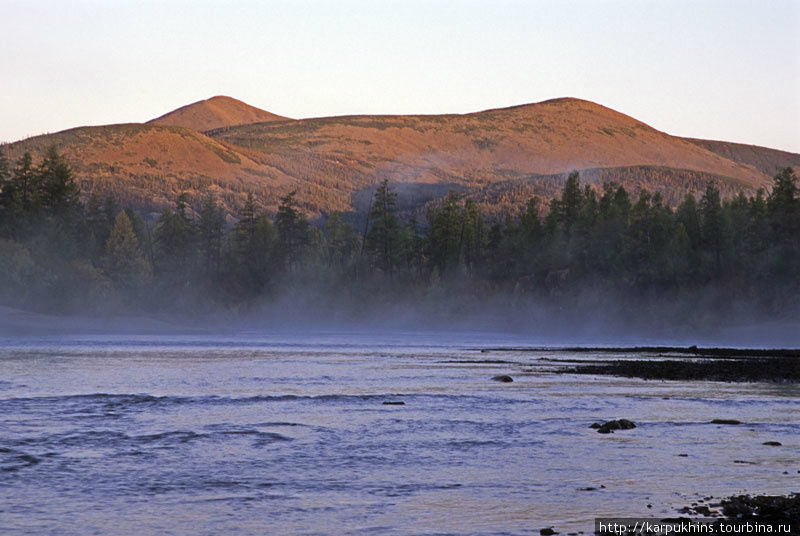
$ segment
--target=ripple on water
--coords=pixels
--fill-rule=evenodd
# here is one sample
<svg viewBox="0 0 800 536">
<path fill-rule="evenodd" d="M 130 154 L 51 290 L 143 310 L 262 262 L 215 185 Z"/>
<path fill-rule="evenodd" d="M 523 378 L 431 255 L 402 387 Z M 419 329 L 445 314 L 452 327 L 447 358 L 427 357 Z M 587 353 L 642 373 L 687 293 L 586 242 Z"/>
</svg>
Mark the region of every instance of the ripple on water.
<svg viewBox="0 0 800 536">
<path fill-rule="evenodd" d="M 717 495 L 740 491 L 783 493 L 795 485 L 800 417 L 791 388 L 558 376 L 536 368 L 524 376 L 513 369 L 532 366 L 528 355 L 517 363 L 470 363 L 475 354 L 454 344 L 421 348 L 354 346 L 316 347 L 312 344 L 264 347 L 206 343 L 161 348 L 156 340 L 117 342 L 112 351 L 98 343 L 64 352 L 52 348 L 38 356 L 35 366 L 18 356 L 5 362 L 0 401 L 0 502 L 4 528 L 13 533 L 46 533 L 50 526 L 65 534 L 193 534 L 202 526 L 210 533 L 287 534 L 369 533 L 375 526 L 390 534 L 437 533 L 529 534 L 552 524 L 561 532 L 589 530 L 596 512 L 618 515 L 670 515 L 685 502 L 675 493 Z M 638 428 L 604 437 L 588 428 L 592 421 L 631 418 Z M 514 376 L 513 384 L 492 383 L 493 365 Z M 746 424 L 727 428 L 708 424 L 713 418 L 733 418 Z M 406 402 L 401 406 L 383 406 L 385 400 Z M 780 441 L 781 447 L 762 445 L 766 441 Z"/>
</svg>

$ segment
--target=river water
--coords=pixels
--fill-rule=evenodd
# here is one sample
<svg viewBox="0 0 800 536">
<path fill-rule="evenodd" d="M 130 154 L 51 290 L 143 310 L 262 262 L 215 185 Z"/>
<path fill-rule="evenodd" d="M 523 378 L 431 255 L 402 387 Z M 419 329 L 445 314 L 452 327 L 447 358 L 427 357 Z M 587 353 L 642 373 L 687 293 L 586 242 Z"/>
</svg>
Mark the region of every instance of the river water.
<svg viewBox="0 0 800 536">
<path fill-rule="evenodd" d="M 536 534 L 545 526 L 564 533 L 592 530 L 594 516 L 676 516 L 676 509 L 707 495 L 800 492 L 800 386 L 784 384 L 648 381 L 608 377 L 553 374 L 566 361 L 599 358 L 555 349 L 481 352 L 487 348 L 528 346 L 525 339 L 494 334 L 432 333 L 273 335 L 246 333 L 233 336 L 109 336 L 8 339 L 0 340 L 0 534 L 208 534 Z M 588 427 L 593 421 L 628 417 L 638 428 L 602 436 Z M 709 425 L 716 418 L 739 419 L 740 426 Z M 491 381 L 496 374 L 511 374 L 513 383 Z M 781 441 L 782 447 L 763 446 L 764 441 Z"/>
</svg>

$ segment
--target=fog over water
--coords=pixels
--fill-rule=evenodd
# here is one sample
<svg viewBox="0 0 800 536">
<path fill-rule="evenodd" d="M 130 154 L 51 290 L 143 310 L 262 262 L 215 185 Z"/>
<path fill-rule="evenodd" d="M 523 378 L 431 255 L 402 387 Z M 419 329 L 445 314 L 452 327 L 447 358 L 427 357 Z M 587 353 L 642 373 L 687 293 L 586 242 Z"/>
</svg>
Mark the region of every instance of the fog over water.
<svg viewBox="0 0 800 536">
<path fill-rule="evenodd" d="M 5 334 L 0 346 L 0 532 L 18 534 L 333 534 L 535 534 L 548 525 L 562 531 L 589 531 L 595 515 L 669 515 L 698 498 L 739 493 L 785 493 L 796 491 L 800 429 L 797 384 L 649 381 L 608 377 L 553 374 L 554 370 L 576 360 L 594 360 L 600 356 L 553 349 L 493 351 L 489 348 L 527 348 L 541 344 L 529 334 L 473 331 L 297 330 L 277 332 L 264 327 L 216 334 L 168 334 L 162 322 L 150 321 L 150 334 Z M 602 435 L 587 427 L 592 423 L 615 418 L 631 418 L 638 428 Z M 709 424 L 719 418 L 741 420 L 741 427 Z M 511 384 L 491 381 L 499 373 L 513 376 Z M 664 356 L 612 354 L 612 358 Z M 782 447 L 763 446 L 764 441 L 779 441 Z"/>
<path fill-rule="evenodd" d="M 519 339 L 524 345 L 569 346 L 627 346 L 642 345 L 739 347 L 744 348 L 800 348 L 800 314 L 765 315 L 745 308 L 714 309 L 710 299 L 638 302 L 599 295 L 582 295 L 553 303 L 501 294 L 484 299 L 464 298 L 448 293 L 439 298 L 422 301 L 378 300 L 374 303 L 349 301 L 343 296 L 322 297 L 295 293 L 264 302 L 247 310 L 206 310 L 197 314 L 111 312 L 101 315 L 95 310 L 82 314 L 49 314 L 0 306 L 0 336 L 106 334 L 209 335 L 237 336 L 241 333 L 301 338 L 310 333 L 376 335 L 394 337 L 399 333 L 420 332 L 432 337 L 472 337 L 476 334 L 495 333 Z"/>
</svg>

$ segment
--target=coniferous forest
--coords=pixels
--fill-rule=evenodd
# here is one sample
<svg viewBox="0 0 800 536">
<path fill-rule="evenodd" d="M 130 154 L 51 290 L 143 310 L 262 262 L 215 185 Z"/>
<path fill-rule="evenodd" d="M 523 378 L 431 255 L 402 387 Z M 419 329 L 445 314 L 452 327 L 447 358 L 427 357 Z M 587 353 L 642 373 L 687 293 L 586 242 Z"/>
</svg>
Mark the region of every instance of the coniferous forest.
<svg viewBox="0 0 800 536">
<path fill-rule="evenodd" d="M 376 187 L 367 218 L 357 225 L 335 212 L 318 225 L 312 224 L 296 206 L 293 194 L 284 196 L 275 215 L 263 212 L 251 194 L 234 221 L 229 221 L 211 193 L 196 207 L 184 195 L 157 218 L 148 218 L 110 198 L 83 197 L 64 158 L 53 147 L 39 163 L 28 154 L 11 163 L 0 153 L 0 303 L 17 308 L 61 313 L 200 314 L 216 311 L 247 312 L 278 303 L 306 306 L 319 313 L 343 309 L 375 311 L 399 304 L 430 307 L 456 314 L 479 311 L 490 303 L 514 316 L 534 305 L 556 311 L 626 312 L 632 318 L 708 323 L 733 315 L 795 320 L 800 309 L 800 199 L 796 175 L 789 167 L 776 174 L 771 191 L 723 199 L 712 181 L 699 200 L 688 194 L 676 208 L 668 205 L 660 194 L 643 191 L 635 198 L 611 182 L 599 188 L 582 185 L 577 172 L 570 174 L 560 195 L 546 203 L 534 196 L 517 215 L 489 221 L 475 202 L 452 192 L 428 207 L 425 220 L 403 219 L 397 209 L 397 194 L 386 180 Z"/>
</svg>

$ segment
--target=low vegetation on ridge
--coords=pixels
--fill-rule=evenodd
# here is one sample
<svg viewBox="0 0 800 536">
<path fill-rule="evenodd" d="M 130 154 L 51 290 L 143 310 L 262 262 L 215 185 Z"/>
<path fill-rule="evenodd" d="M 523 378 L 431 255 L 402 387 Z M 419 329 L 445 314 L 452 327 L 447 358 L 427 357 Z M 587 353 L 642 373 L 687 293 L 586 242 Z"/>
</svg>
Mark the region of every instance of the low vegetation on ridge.
<svg viewBox="0 0 800 536">
<path fill-rule="evenodd" d="M 621 113 L 580 99 L 563 99 L 467 114 L 332 117 L 290 120 L 226 97 L 216 97 L 180 108 L 146 124 L 115 125 L 80 128 L 24 140 L 5 146 L 5 153 L 14 161 L 27 152 L 40 159 L 55 144 L 72 168 L 86 202 L 90 195 L 112 196 L 122 204 L 153 215 L 172 205 L 177 195 L 186 194 L 191 205 L 199 205 L 208 191 L 213 192 L 231 222 L 252 193 L 257 206 L 275 216 L 281 199 L 293 190 L 299 209 L 314 220 L 337 210 L 359 226 L 361 221 L 353 213 L 364 213 L 377 184 L 387 178 L 398 194 L 403 211 L 423 217 L 426 203 L 435 202 L 452 188 L 477 201 L 482 212 L 497 218 L 505 213 L 514 216 L 533 194 L 547 201 L 556 195 L 574 169 L 601 194 L 602 183 L 614 180 L 635 196 L 642 188 L 659 194 L 674 209 L 688 192 L 701 196 L 707 181 L 714 180 L 726 200 L 740 191 L 753 196 L 758 188 L 770 188 L 772 176 L 782 168 L 800 165 L 800 155 L 736 144 L 672 137 Z"/>
</svg>

